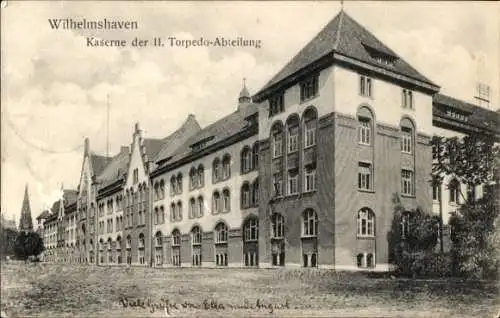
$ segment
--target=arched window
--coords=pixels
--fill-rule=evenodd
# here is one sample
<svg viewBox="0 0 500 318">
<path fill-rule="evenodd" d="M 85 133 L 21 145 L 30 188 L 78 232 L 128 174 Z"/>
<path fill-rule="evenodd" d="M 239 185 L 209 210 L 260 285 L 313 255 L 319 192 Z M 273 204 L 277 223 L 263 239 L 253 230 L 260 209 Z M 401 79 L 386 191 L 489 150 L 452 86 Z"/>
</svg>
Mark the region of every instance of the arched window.
<svg viewBox="0 0 500 318">
<path fill-rule="evenodd" d="M 179 230 L 178 229 L 174 229 L 172 232 L 172 246 L 180 246 L 181 239 L 181 235 Z"/>
<path fill-rule="evenodd" d="M 253 207 L 254 206 L 258 206 L 259 204 L 259 180 L 258 178 L 253 182 L 252 191 L 252 199 L 251 199 Z"/>
<path fill-rule="evenodd" d="M 126 239 L 126 248 L 129 249 L 131 248 L 131 238 L 129 234 Z"/>
<path fill-rule="evenodd" d="M 162 245 L 162 235 L 161 231 L 158 231 L 155 235 L 155 246 L 157 247 L 161 247 Z"/>
<path fill-rule="evenodd" d="M 175 228 L 172 232 L 172 262 L 174 266 L 180 266 L 181 264 L 180 253 L 180 249 L 181 235 L 179 230 Z"/>
<path fill-rule="evenodd" d="M 205 186 L 204 185 L 204 169 L 203 165 L 200 164 L 198 167 L 197 171 L 198 173 L 198 185 L 201 187 Z"/>
<path fill-rule="evenodd" d="M 244 229 L 244 238 L 243 238 L 245 242 L 253 241 L 257 241 L 258 239 L 258 222 L 257 218 L 250 218 L 245 222 Z"/>
<path fill-rule="evenodd" d="M 155 207 L 154 212 L 154 223 L 155 225 L 159 224 L 159 212 L 158 207 Z"/>
<path fill-rule="evenodd" d="M 191 231 L 192 245 L 201 245 L 202 241 L 202 232 L 199 226 L 194 226 Z"/>
<path fill-rule="evenodd" d="M 144 234 L 140 233 L 142 234 L 139 234 L 138 247 L 140 248 L 144 248 L 145 244 Z"/>
<path fill-rule="evenodd" d="M 172 176 L 170 180 L 170 192 L 171 196 L 175 195 L 178 192 L 176 188 L 177 188 L 177 184 L 175 176 Z"/>
<path fill-rule="evenodd" d="M 241 189 L 241 206 L 244 210 L 245 209 L 250 207 L 250 187 L 248 183 L 249 182 L 244 182 Z"/>
<path fill-rule="evenodd" d="M 415 131 L 413 123 L 407 118 L 403 118 L 401 121 L 401 151 L 404 153 L 411 154 L 413 150 L 414 132 Z"/>
<path fill-rule="evenodd" d="M 165 223 L 165 210 L 163 205 L 161 206 L 160 207 L 159 214 L 160 212 L 160 219 L 159 217 L 161 224 Z"/>
<path fill-rule="evenodd" d="M 213 213 L 218 213 L 222 211 L 222 208 L 220 194 L 218 191 L 214 191 L 213 196 Z"/>
<path fill-rule="evenodd" d="M 460 184 L 458 180 L 456 179 L 452 179 L 449 183 L 448 187 L 449 189 L 449 202 L 452 203 L 459 203 L 460 189 Z"/>
<path fill-rule="evenodd" d="M 370 209 L 366 208 L 362 208 L 362 209 L 358 211 L 357 222 L 357 236 L 371 237 L 375 236 L 375 214 Z"/>
<path fill-rule="evenodd" d="M 259 143 L 258 141 L 254 143 L 252 150 L 252 155 L 253 169 L 258 169 L 259 165 Z"/>
<path fill-rule="evenodd" d="M 171 203 L 170 210 L 171 219 L 172 221 L 176 221 L 177 220 L 176 209 L 176 205 L 175 203 Z"/>
<path fill-rule="evenodd" d="M 198 187 L 198 176 L 197 171 L 194 167 L 192 168 L 191 169 L 189 174 L 190 180 L 190 189 L 194 189 Z"/>
<path fill-rule="evenodd" d="M 293 153 L 297 151 L 298 151 L 299 145 L 299 119 L 298 115 L 294 114 L 287 119 L 286 123 L 287 129 L 286 128 L 287 138 L 287 153 Z"/>
<path fill-rule="evenodd" d="M 213 162 L 213 183 L 219 182 L 222 178 L 221 163 L 219 158 L 215 158 Z"/>
<path fill-rule="evenodd" d="M 363 253 L 359 253 L 358 255 L 357 253 L 357 267 L 363 267 L 363 261 L 364 257 Z"/>
<path fill-rule="evenodd" d="M 230 192 L 227 188 L 223 190 L 223 212 L 227 212 L 230 211 Z"/>
<path fill-rule="evenodd" d="M 189 218 L 195 218 L 197 215 L 196 211 L 197 207 L 196 200 L 193 198 L 190 199 L 189 210 Z"/>
<path fill-rule="evenodd" d="M 316 109 L 310 108 L 305 111 L 303 116 L 304 120 L 304 148 L 306 148 L 311 147 L 316 145 L 317 119 L 317 114 L 315 110 Z"/>
<path fill-rule="evenodd" d="M 177 206 L 177 216 L 178 220 L 182 220 L 182 202 L 180 201 L 178 201 Z"/>
<path fill-rule="evenodd" d="M 308 209 L 304 211 L 303 216 L 303 236 L 307 237 L 316 236 L 317 236 L 318 230 L 318 219 L 317 214 L 314 210 L 310 209 Z"/>
<path fill-rule="evenodd" d="M 246 173 L 252 170 L 252 154 L 249 147 L 245 145 L 241 153 L 241 171 L 242 173 Z"/>
<path fill-rule="evenodd" d="M 198 213 L 197 217 L 202 217 L 204 214 L 204 201 L 202 196 L 199 196 L 198 199 Z"/>
<path fill-rule="evenodd" d="M 283 148 L 283 126 L 280 122 L 276 122 L 273 126 L 271 130 L 272 152 L 272 156 L 273 158 L 277 158 L 282 156 Z"/>
<path fill-rule="evenodd" d="M 366 107 L 361 107 L 358 112 L 358 143 L 365 145 L 371 145 L 372 143 L 373 119 L 373 115 L 370 110 Z"/>
<path fill-rule="evenodd" d="M 154 184 L 154 191 L 153 193 L 154 201 L 156 201 L 160 199 L 159 188 L 159 184 L 160 183 L 156 182 Z"/>
<path fill-rule="evenodd" d="M 223 158 L 223 164 L 222 162 L 223 168 L 223 179 L 226 180 L 229 178 L 230 178 L 231 172 L 231 159 L 229 154 L 225 154 Z"/>
<path fill-rule="evenodd" d="M 179 194 L 182 193 L 183 189 L 183 177 L 181 173 L 179 172 L 177 176 L 177 190 Z"/>
<path fill-rule="evenodd" d="M 216 225 L 215 230 L 215 242 L 216 244 L 227 243 L 228 237 L 228 229 L 225 223 L 221 222 L 220 222 Z"/>
<path fill-rule="evenodd" d="M 284 236 L 284 218 L 281 214 L 277 213 L 274 213 L 271 220 L 272 224 L 272 238 L 283 238 Z"/>
<path fill-rule="evenodd" d="M 368 253 L 366 257 L 366 267 L 370 268 L 375 266 L 374 265 L 373 255 L 372 253 Z"/>
</svg>

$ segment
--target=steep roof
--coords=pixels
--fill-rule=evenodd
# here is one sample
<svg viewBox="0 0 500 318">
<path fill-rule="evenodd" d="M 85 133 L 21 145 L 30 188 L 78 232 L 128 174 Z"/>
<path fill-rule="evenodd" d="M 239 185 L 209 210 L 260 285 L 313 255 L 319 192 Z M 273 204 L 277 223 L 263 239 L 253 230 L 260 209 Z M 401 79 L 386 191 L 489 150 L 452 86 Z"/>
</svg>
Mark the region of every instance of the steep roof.
<svg viewBox="0 0 500 318">
<path fill-rule="evenodd" d="M 342 10 L 313 38 L 313 39 L 280 70 L 260 91 L 257 95 L 274 85 L 325 56 L 329 54 L 336 53 L 392 71 L 432 85 L 435 85 L 427 78 L 421 74 L 400 57 L 365 28 L 358 23 Z M 374 52 L 388 57 L 393 60 L 393 64 L 380 63 L 373 54 Z"/>
<path fill-rule="evenodd" d="M 51 215 L 49 211 L 47 210 L 45 210 L 36 218 L 37 220 L 46 219 Z"/>
<path fill-rule="evenodd" d="M 129 154 L 128 147 L 123 147 L 121 151 L 117 155 L 113 157 L 109 163 L 97 178 L 97 181 L 101 181 L 101 187 L 104 187 L 110 184 L 124 176 L 127 172 L 127 169 L 129 161 Z"/>
<path fill-rule="evenodd" d="M 97 176 L 103 171 L 106 166 L 111 160 L 112 158 L 110 157 L 99 155 L 92 153 L 91 152 L 90 157 L 90 158 L 93 170 L 93 175 Z"/>
<path fill-rule="evenodd" d="M 33 222 L 31 212 L 28 190 L 28 186 L 26 184 L 25 189 L 24 196 L 22 206 L 21 215 L 19 225 L 20 230 L 31 231 L 33 230 Z"/>
<path fill-rule="evenodd" d="M 222 118 L 208 126 L 202 129 L 196 134 L 190 138 L 172 155 L 171 159 L 167 161 L 167 164 L 173 163 L 182 159 L 188 156 L 192 153 L 192 145 L 206 141 L 204 148 L 224 140 L 240 132 L 249 125 L 248 124 L 247 117 L 256 114 L 258 111 L 256 104 L 250 104 Z"/>
<path fill-rule="evenodd" d="M 483 107 L 442 94 L 435 94 L 433 97 L 433 103 L 439 105 L 443 105 L 457 109 L 468 114 L 467 123 L 476 127 L 482 129 L 494 132 L 496 134 L 500 134 L 500 113 L 487 109 Z M 440 109 L 433 107 L 433 114 L 438 116 L 441 115 Z"/>
<path fill-rule="evenodd" d="M 163 147 L 158 153 L 155 159 L 155 161 L 161 160 L 169 157 L 180 147 L 188 140 L 200 132 L 201 128 L 199 124 L 196 120 L 194 116 L 190 114 L 187 119 L 181 127 L 177 130 L 167 137 L 163 139 Z"/>
</svg>

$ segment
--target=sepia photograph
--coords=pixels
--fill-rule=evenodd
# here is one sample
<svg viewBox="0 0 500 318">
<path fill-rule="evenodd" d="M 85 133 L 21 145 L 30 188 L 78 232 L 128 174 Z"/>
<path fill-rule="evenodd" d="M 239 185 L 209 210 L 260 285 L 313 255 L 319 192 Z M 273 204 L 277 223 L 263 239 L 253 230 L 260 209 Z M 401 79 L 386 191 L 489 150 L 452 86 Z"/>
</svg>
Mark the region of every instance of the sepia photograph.
<svg viewBox="0 0 500 318">
<path fill-rule="evenodd" d="M 38 1 L 1 0 L 1 92 L 0 317 L 495 317 L 500 315 L 500 2 L 486 1 Z"/>
</svg>

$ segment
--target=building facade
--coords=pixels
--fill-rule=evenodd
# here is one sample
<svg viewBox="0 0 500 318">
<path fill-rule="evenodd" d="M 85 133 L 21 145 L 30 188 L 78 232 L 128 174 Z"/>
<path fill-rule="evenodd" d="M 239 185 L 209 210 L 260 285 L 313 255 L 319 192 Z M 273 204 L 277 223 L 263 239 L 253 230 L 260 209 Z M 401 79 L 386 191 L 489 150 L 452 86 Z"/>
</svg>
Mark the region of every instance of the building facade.
<svg viewBox="0 0 500 318">
<path fill-rule="evenodd" d="M 439 94 L 439 87 L 417 71 L 342 10 L 252 98 L 244 84 L 232 113 L 202 129 L 191 114 L 180 129 L 163 139 L 144 138 L 139 125 L 135 126 L 130 147 L 123 147 L 116 156 L 109 158 L 92 154 L 86 139 L 80 182 L 73 216 L 62 220 L 52 215 L 46 221 L 44 238 L 51 248 L 75 248 L 76 255 L 65 260 L 96 264 L 166 267 L 271 267 L 276 266 L 329 268 L 343 270 L 388 270 L 391 266 L 391 249 L 387 234 L 392 230 L 396 198 L 408 212 L 419 208 L 441 214 L 446 225 L 448 215 L 455 207 L 451 194 L 446 206 L 437 201 L 436 191 L 453 191 L 455 184 L 453 180 L 446 180 L 447 186 L 434 187 L 431 179 L 432 159 L 431 139 L 434 134 L 459 136 L 476 130 L 499 136 L 497 113 Z M 61 239 L 56 233 L 66 233 Z"/>
</svg>

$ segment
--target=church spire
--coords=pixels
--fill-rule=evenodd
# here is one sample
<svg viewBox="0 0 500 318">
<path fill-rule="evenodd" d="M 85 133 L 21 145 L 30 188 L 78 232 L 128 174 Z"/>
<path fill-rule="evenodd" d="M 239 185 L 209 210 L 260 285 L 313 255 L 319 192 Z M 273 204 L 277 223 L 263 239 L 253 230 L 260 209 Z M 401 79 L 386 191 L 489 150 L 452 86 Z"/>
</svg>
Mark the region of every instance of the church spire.
<svg viewBox="0 0 500 318">
<path fill-rule="evenodd" d="M 251 103 L 251 99 L 250 94 L 247 88 L 246 83 L 246 78 L 243 78 L 243 86 L 240 92 L 238 100 L 238 109 L 239 109 L 243 106 L 249 103 Z"/>
<path fill-rule="evenodd" d="M 21 216 L 19 225 L 20 231 L 31 232 L 33 231 L 33 223 L 31 213 L 29 198 L 28 190 L 28 186 L 26 183 L 24 197 L 22 205 Z"/>
</svg>

